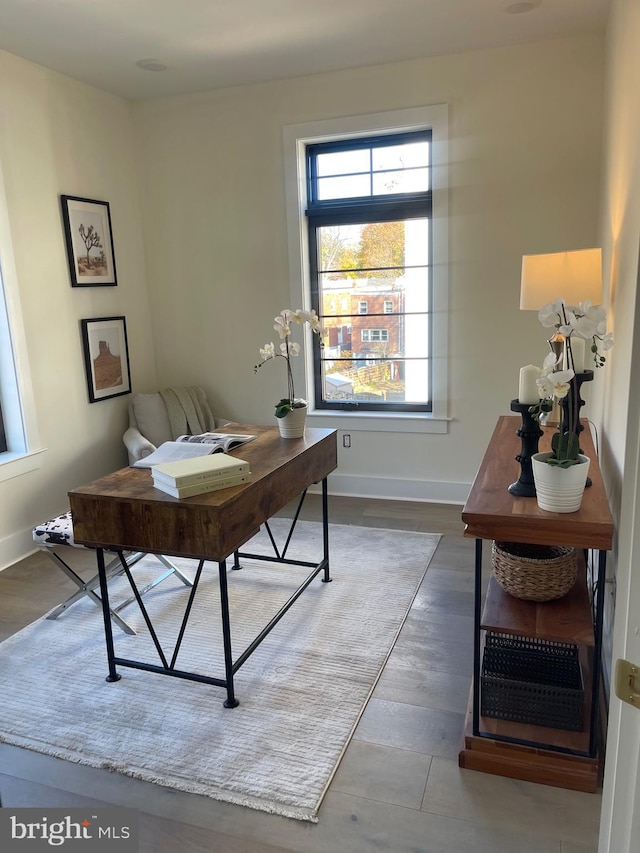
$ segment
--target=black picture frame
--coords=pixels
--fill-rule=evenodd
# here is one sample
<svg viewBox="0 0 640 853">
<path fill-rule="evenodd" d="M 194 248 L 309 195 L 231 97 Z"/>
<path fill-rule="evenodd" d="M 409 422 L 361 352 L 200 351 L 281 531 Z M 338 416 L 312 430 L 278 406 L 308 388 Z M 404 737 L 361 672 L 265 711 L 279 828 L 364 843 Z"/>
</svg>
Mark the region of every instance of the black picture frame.
<svg viewBox="0 0 640 853">
<path fill-rule="evenodd" d="M 131 383 L 126 321 L 124 316 L 82 319 L 81 324 L 85 368 L 89 398 L 89 402 L 92 403 L 131 393 Z"/>
<path fill-rule="evenodd" d="M 61 195 L 61 202 L 66 244 L 67 258 L 72 287 L 117 286 L 117 279 L 109 203 L 101 201 L 71 196 Z"/>
</svg>

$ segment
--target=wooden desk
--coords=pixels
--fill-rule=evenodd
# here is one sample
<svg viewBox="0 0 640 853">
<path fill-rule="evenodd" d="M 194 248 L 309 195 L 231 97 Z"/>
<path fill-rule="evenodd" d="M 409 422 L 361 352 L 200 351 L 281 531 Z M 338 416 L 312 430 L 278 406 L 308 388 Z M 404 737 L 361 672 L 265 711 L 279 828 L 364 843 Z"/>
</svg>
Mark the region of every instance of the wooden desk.
<svg viewBox="0 0 640 853">
<path fill-rule="evenodd" d="M 507 488 L 518 477 L 518 463 L 514 460 L 521 447 L 516 432 L 521 423 L 520 417 L 502 416 L 498 422 L 462 513 L 466 536 L 476 537 L 475 563 L 474 676 L 464 747 L 459 756 L 460 766 L 517 778 L 588 791 L 596 791 L 599 767 L 597 756 L 598 692 L 600 677 L 606 560 L 606 551 L 611 548 L 614 527 L 595 451 L 587 424 L 581 435 L 581 449 L 591 460 L 589 474 L 593 485 L 585 490 L 581 509 L 574 513 L 552 513 L 539 509 L 535 498 L 514 497 Z M 585 678 L 585 728 L 577 733 L 480 717 L 480 676 L 482 635 L 483 631 L 494 631 L 559 642 L 569 642 L 581 646 L 582 667 Z M 518 600 L 507 594 L 491 577 L 483 609 L 482 582 L 482 543 L 483 539 L 551 545 L 558 544 L 574 546 L 581 550 L 581 570 L 577 584 L 567 596 L 554 602 L 537 603 Z M 598 550 L 598 571 L 593 605 L 588 590 L 583 555 L 588 548 Z M 548 450 L 554 429 L 546 428 L 540 442 L 540 450 Z"/>
<path fill-rule="evenodd" d="M 182 499 L 174 498 L 154 488 L 150 469 L 125 468 L 69 493 L 76 542 L 96 549 L 100 577 L 110 682 L 118 680 L 117 664 L 222 686 L 227 690 L 226 707 L 237 706 L 233 683 L 234 674 L 314 578 L 322 571 L 324 582 L 330 581 L 328 544 L 327 475 L 337 467 L 336 430 L 308 428 L 302 439 L 281 439 L 277 427 L 234 425 L 234 432 L 257 435 L 255 439 L 230 453 L 249 462 L 252 475 L 251 483 Z M 174 656 L 175 661 L 205 560 L 218 561 L 225 658 L 225 678 L 221 679 L 178 670 L 162 656 L 159 666 L 115 657 L 103 549 L 121 552 L 132 550 L 199 559 L 199 565 Z M 260 634 L 236 660 L 232 661 L 227 588 L 227 558 L 234 553 L 234 568 L 239 568 L 239 558 L 254 558 L 311 567 L 312 572 Z M 322 482 L 323 528 L 323 558 L 318 562 L 288 560 L 277 552 L 272 556 L 249 554 L 238 550 L 275 514 L 300 494 L 301 500 L 291 526 L 292 535 L 308 486 Z M 135 582 L 123 559 L 123 567 L 136 594 Z M 153 634 L 142 599 L 138 596 L 138 603 Z"/>
</svg>

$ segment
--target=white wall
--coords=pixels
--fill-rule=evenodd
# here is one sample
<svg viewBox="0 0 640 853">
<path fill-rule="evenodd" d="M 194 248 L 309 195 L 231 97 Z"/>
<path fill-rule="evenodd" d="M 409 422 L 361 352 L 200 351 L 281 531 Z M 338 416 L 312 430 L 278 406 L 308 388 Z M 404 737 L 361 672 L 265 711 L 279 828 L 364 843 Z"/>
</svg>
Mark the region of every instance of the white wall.
<svg viewBox="0 0 640 853">
<path fill-rule="evenodd" d="M 396 444 L 389 433 L 352 432 L 352 449 L 340 450 L 339 467 L 342 489 L 352 481 L 358 493 L 464 500 L 496 420 L 517 394 L 519 366 L 541 362 L 546 352 L 545 333 L 534 315 L 518 311 L 521 255 L 597 245 L 597 210 L 601 153 L 603 43 L 591 36 L 332 73 L 136 104 L 146 245 L 149 250 L 149 281 L 159 375 L 164 383 L 189 380 L 207 387 L 218 411 L 243 421 L 269 423 L 284 380 L 277 370 L 253 372 L 259 348 L 270 337 L 273 316 L 289 302 L 282 145 L 282 126 L 330 118 L 439 103 L 449 103 L 450 141 L 450 429 L 447 435 L 403 435 Z"/>
<path fill-rule="evenodd" d="M 81 343 L 80 318 L 126 315 L 134 387 L 155 387 L 156 380 L 145 274 L 130 106 L 124 101 L 0 51 L 0 151 L 19 288 L 41 443 L 47 449 L 42 468 L 0 483 L 0 567 L 9 564 L 31 548 L 31 527 L 37 522 L 68 508 L 67 491 L 127 462 L 121 438 L 126 422 L 127 397 L 88 404 Z M 59 200 L 60 193 L 103 200 L 110 202 L 119 285 L 107 288 L 74 288 L 70 286 Z"/>
<path fill-rule="evenodd" d="M 450 432 L 446 435 L 407 435 L 390 447 L 390 434 L 357 433 L 351 451 L 340 451 L 340 470 L 364 493 L 463 500 L 498 416 L 509 411 L 509 401 L 517 395 L 518 367 L 545 355 L 544 334 L 535 317 L 518 311 L 521 254 L 590 246 L 597 242 L 597 190 L 601 157 L 602 41 L 594 36 L 321 75 L 133 105 L 6 53 L 0 53 L 0 150 L 42 443 L 48 448 L 43 468 L 0 484 L 0 567 L 20 557 L 29 546 L 32 524 L 66 507 L 66 491 L 126 462 L 120 436 L 126 421 L 127 397 L 87 403 L 79 319 L 124 314 L 127 319 L 134 392 L 182 382 L 205 385 L 218 413 L 248 421 L 269 422 L 282 385 L 277 369 L 253 376 L 259 348 L 270 335 L 273 315 L 289 302 L 282 145 L 282 126 L 313 120 L 447 102 L 451 110 L 450 292 Z M 70 288 L 59 205 L 60 193 L 107 200 L 111 205 L 119 284 L 117 288 Z M 142 207 L 138 203 L 137 180 L 142 182 Z"/>
<path fill-rule="evenodd" d="M 602 397 L 602 417 L 603 429 L 602 466 L 616 524 L 613 553 L 609 562 L 609 574 L 615 578 L 615 585 L 608 585 L 605 662 L 607 669 L 616 657 L 624 657 L 637 664 L 640 660 L 640 642 L 638 636 L 638 606 L 640 602 L 640 564 L 638 454 L 640 443 L 640 302 L 638 298 L 640 235 L 640 107 L 638 97 L 640 89 L 640 6 L 636 0 L 614 0 L 607 36 L 606 55 L 604 186 L 602 209 L 602 242 L 611 307 L 615 322 L 615 343 L 608 368 L 609 379 Z M 640 808 L 640 730 L 637 711 L 613 698 L 610 705 L 601 827 L 600 850 L 615 853 L 637 849 Z M 611 632 L 614 593 L 616 598 L 615 623 Z"/>
<path fill-rule="evenodd" d="M 639 335 L 637 282 L 640 245 L 640 110 L 638 106 L 638 92 L 640 85 L 640 53 L 637 48 L 640 35 L 640 7 L 634 2 L 616 0 L 610 20 L 606 45 L 606 56 L 603 173 L 600 244 L 603 248 L 605 303 L 609 311 L 609 321 L 614 333 L 615 347 L 607 354 L 606 383 L 594 383 L 595 415 L 601 429 L 601 464 L 616 527 L 613 551 L 608 566 L 609 583 L 605 600 L 604 664 L 606 684 L 610 680 L 613 634 L 613 617 L 617 583 L 628 584 L 628 564 L 620 563 L 622 575 L 618 577 L 619 554 L 629 550 L 633 529 L 619 526 L 625 501 L 629 503 L 636 484 L 624 480 L 627 446 L 634 446 L 639 426 L 630 414 L 630 402 L 640 382 L 637 343 L 634 358 L 634 338 Z"/>
</svg>

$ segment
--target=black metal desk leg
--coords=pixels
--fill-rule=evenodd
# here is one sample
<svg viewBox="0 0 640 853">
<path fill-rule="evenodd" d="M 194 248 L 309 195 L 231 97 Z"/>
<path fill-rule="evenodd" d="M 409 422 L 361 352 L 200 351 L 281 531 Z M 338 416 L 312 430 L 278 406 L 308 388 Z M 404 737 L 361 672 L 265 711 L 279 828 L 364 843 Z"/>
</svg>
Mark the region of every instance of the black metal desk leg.
<svg viewBox="0 0 640 853">
<path fill-rule="evenodd" d="M 322 582 L 331 582 L 329 560 L 329 538 L 328 515 L 328 499 L 327 478 L 322 479 L 322 514 L 323 536 L 323 550 L 324 570 Z"/>
<path fill-rule="evenodd" d="M 104 552 L 102 548 L 97 548 L 96 552 L 101 594 L 102 607 L 105 630 L 105 636 L 108 662 L 109 674 L 106 678 L 106 682 L 112 682 L 120 680 L 121 676 L 117 673 L 114 660 L 115 656 L 108 592 L 108 586 L 105 567 Z"/>
<path fill-rule="evenodd" d="M 590 730 L 589 753 L 590 757 L 595 757 L 597 753 L 598 725 L 599 697 L 602 648 L 602 638 L 606 573 L 606 551 L 600 549 L 598 559 L 597 585 L 595 593 L 595 621 L 594 630 L 595 634 L 594 655 L 592 671 L 592 695 L 590 719 Z"/>
<path fill-rule="evenodd" d="M 473 735 L 478 736 L 479 732 L 480 700 L 480 634 L 482 591 L 482 555 L 483 539 L 475 539 L 475 596 L 474 619 L 474 658 L 472 688 L 472 719 Z"/>
<path fill-rule="evenodd" d="M 226 569 L 226 560 L 218 562 L 223 638 L 223 642 L 225 666 L 225 684 L 227 691 L 227 699 L 223 702 L 225 708 L 232 708 L 237 706 L 240 702 L 235 698 L 234 689 L 234 670 L 232 657 L 231 636 L 227 582 Z"/>
</svg>

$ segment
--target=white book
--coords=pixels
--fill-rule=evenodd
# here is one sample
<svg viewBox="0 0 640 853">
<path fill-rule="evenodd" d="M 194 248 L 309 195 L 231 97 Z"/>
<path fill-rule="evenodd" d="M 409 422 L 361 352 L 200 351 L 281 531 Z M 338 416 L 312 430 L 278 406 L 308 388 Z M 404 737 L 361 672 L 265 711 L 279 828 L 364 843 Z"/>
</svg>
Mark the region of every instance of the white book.
<svg viewBox="0 0 640 853">
<path fill-rule="evenodd" d="M 183 486 L 249 472 L 249 462 L 230 455 L 216 453 L 216 454 L 190 458 L 153 465 L 152 470 L 153 477 L 175 487 Z"/>
<path fill-rule="evenodd" d="M 152 473 L 155 478 L 163 480 L 172 485 L 187 485 L 220 477 L 249 472 L 250 468 L 248 461 L 230 455 L 216 453 L 157 464 L 152 466 Z"/>
<path fill-rule="evenodd" d="M 214 480 L 178 487 L 174 487 L 164 481 L 154 479 L 154 487 L 176 498 L 183 498 L 225 489 L 233 486 L 240 485 L 251 482 L 252 476 L 250 472 L 246 472 L 231 476 L 218 478 Z"/>
</svg>

